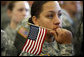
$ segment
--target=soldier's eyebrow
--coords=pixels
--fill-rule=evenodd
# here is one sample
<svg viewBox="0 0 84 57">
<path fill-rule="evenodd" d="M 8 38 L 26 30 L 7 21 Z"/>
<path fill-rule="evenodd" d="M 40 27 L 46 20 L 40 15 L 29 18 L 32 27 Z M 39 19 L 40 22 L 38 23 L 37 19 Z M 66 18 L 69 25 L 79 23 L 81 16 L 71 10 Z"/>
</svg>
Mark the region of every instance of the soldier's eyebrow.
<svg viewBox="0 0 84 57">
<path fill-rule="evenodd" d="M 55 13 L 55 11 L 47 11 L 50 13 Z"/>
<path fill-rule="evenodd" d="M 62 13 L 60 9 L 58 12 L 54 11 L 47 11 L 50 13 L 58 13 L 56 14 Z"/>
</svg>

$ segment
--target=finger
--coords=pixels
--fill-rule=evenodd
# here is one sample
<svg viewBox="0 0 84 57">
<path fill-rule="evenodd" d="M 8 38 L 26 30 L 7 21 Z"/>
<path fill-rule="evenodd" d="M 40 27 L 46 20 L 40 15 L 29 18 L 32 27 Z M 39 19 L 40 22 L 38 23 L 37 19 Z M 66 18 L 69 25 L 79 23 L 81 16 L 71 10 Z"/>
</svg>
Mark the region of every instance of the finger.
<svg viewBox="0 0 84 57">
<path fill-rule="evenodd" d="M 59 35 L 63 33 L 63 30 L 61 28 L 57 28 L 56 31 L 57 34 Z"/>
<path fill-rule="evenodd" d="M 52 35 L 56 38 L 54 39 L 57 39 L 57 35 L 58 36 L 56 32 L 57 31 L 51 30 L 50 33 Z"/>
</svg>

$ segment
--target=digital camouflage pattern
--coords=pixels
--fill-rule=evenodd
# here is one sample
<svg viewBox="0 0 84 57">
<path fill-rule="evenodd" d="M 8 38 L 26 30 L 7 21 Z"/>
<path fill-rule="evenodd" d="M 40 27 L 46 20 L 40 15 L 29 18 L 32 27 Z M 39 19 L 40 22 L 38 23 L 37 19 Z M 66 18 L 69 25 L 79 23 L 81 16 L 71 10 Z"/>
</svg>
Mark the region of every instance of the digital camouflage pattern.
<svg viewBox="0 0 84 57">
<path fill-rule="evenodd" d="M 7 32 L 2 36 L 6 37 L 2 39 L 7 39 L 2 42 L 7 44 L 5 46 L 4 50 L 5 54 L 1 56 L 16 56 L 17 55 L 17 51 L 14 45 L 13 46 L 16 34 L 16 31 L 10 28 L 10 26 L 9 26 L 3 31 Z M 6 43 L 6 42 L 7 42 L 8 43 Z"/>
<path fill-rule="evenodd" d="M 44 42 L 42 49 L 42 51 L 40 55 L 36 55 L 25 52 L 23 52 L 22 51 L 21 56 L 72 56 L 74 54 L 73 49 L 73 45 L 71 44 L 61 44 L 57 43 L 54 39 L 54 41 L 49 43 L 45 41 Z M 28 22 L 24 23 L 22 26 L 26 27 L 25 28 L 29 29 Z"/>
<path fill-rule="evenodd" d="M 57 41 L 55 41 L 50 43 L 44 42 L 41 54 L 40 55 L 36 55 L 25 52 L 23 52 L 21 56 L 72 56 L 73 54 L 73 49 L 72 44 L 59 44 L 55 42 Z"/>
</svg>

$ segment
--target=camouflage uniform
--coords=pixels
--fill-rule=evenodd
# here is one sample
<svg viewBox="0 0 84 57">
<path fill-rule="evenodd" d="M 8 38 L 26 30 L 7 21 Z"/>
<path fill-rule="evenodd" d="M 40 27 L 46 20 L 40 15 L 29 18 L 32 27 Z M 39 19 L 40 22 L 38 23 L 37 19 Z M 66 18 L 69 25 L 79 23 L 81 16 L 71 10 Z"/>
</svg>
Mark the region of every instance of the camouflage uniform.
<svg viewBox="0 0 84 57">
<path fill-rule="evenodd" d="M 81 19 L 78 24 L 74 29 L 76 32 L 75 32 L 73 41 L 74 47 L 74 51 L 76 56 L 82 55 L 81 46 L 82 48 L 83 36 L 83 24 L 82 19 Z"/>
<path fill-rule="evenodd" d="M 73 49 L 72 44 L 59 44 L 55 41 L 50 43 L 44 42 L 41 54 L 40 55 L 36 55 L 25 52 L 23 52 L 21 56 L 72 56 L 73 54 Z"/>
<path fill-rule="evenodd" d="M 17 56 L 17 50 L 15 46 L 14 47 L 14 43 L 16 36 L 16 32 L 21 25 L 24 25 L 21 23 L 25 23 L 27 20 L 26 19 L 28 18 L 24 19 L 23 18 L 23 22 L 21 22 L 18 24 L 16 29 L 15 30 L 10 28 L 9 24 L 6 29 L 3 30 L 7 33 L 5 33 L 2 38 L 3 41 L 1 42 L 4 44 L 0 44 L 5 46 L 3 49 L 5 50 L 2 52 L 2 56 Z M 6 43 L 6 44 L 5 45 L 5 43 Z"/>
<path fill-rule="evenodd" d="M 8 44 L 7 40 L 6 36 L 7 38 L 7 33 L 6 35 L 5 31 L 1 30 L 1 56 L 5 56 L 6 52 L 5 51 L 7 46 L 8 46 L 7 42 Z"/>
<path fill-rule="evenodd" d="M 72 44 L 60 44 L 55 41 L 49 43 L 45 41 L 44 40 L 43 48 L 42 46 L 42 51 L 40 55 L 36 55 L 25 52 L 23 52 L 22 51 L 21 56 L 72 56 L 73 54 L 73 48 Z M 23 23 L 25 24 L 21 25 L 27 28 L 30 27 L 26 24 L 28 23 Z"/>
<path fill-rule="evenodd" d="M 81 43 L 83 39 L 83 26 L 82 22 L 83 16 L 82 12 L 80 12 L 73 16 L 75 17 L 73 18 L 72 19 L 73 22 L 71 22 L 68 20 L 72 18 L 68 17 L 68 14 L 65 14 L 68 12 L 66 12 L 63 10 L 62 9 L 63 17 L 62 15 L 63 21 L 63 28 L 69 29 L 72 33 L 73 37 L 72 43 L 73 41 L 74 52 L 75 54 L 73 55 L 79 56 L 77 55 L 81 55 Z M 64 23 L 65 23 L 65 24 L 64 25 Z"/>
<path fill-rule="evenodd" d="M 16 29 L 10 29 L 12 28 L 8 25 L 6 29 L 5 30 L 6 34 L 7 32 L 8 39 L 10 39 L 12 44 L 14 43 L 16 35 L 16 31 L 18 30 L 20 26 L 24 24 L 26 21 L 24 21 L 25 19 L 23 21 L 25 22 L 21 22 L 18 24 Z"/>
<path fill-rule="evenodd" d="M 8 47 L 7 45 L 6 48 L 5 53 L 7 53 L 3 56 L 16 56 L 17 55 L 17 51 L 14 45 L 13 46 L 16 34 L 16 30 L 11 29 L 9 25 L 5 30 L 5 31 L 7 35 L 6 39 L 8 40 L 6 40 L 7 42 Z M 5 35 L 4 34 L 4 36 L 5 36 Z M 4 40 L 4 42 L 5 42 L 5 41 Z"/>
</svg>

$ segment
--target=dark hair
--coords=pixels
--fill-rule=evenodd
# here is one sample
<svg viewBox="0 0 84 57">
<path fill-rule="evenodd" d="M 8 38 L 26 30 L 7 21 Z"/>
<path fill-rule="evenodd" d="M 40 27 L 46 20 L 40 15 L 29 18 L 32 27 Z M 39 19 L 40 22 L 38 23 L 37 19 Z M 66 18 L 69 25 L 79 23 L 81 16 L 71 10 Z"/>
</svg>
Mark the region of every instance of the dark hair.
<svg viewBox="0 0 84 57">
<path fill-rule="evenodd" d="M 11 10 L 12 11 L 14 7 L 14 4 L 18 1 L 9 1 L 9 3 L 7 9 Z"/>
<path fill-rule="evenodd" d="M 34 24 L 32 20 L 32 17 L 35 16 L 38 18 L 39 18 L 40 13 L 41 13 L 43 8 L 42 7 L 44 4 L 48 2 L 49 1 L 36 1 L 32 4 L 31 11 L 31 18 L 29 18 L 28 22 L 29 22 Z"/>
</svg>

